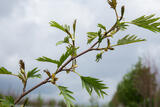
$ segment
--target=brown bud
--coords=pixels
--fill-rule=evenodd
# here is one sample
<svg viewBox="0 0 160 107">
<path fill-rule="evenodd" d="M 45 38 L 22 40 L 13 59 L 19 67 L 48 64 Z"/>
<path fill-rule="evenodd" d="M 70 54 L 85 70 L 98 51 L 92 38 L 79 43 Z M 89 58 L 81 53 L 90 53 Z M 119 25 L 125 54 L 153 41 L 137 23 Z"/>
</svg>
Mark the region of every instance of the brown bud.
<svg viewBox="0 0 160 107">
<path fill-rule="evenodd" d="M 108 51 L 108 48 L 105 48 L 104 51 Z"/>
<path fill-rule="evenodd" d="M 21 69 L 25 70 L 25 65 L 23 60 L 20 60 L 19 62 L 20 66 L 20 70 Z"/>
<path fill-rule="evenodd" d="M 123 5 L 121 8 L 121 14 L 120 21 L 122 19 L 124 15 L 125 7 Z"/>
<path fill-rule="evenodd" d="M 110 50 L 114 50 L 115 49 L 111 47 L 107 48 Z"/>
<path fill-rule="evenodd" d="M 48 70 L 44 70 L 44 71 L 50 78 L 51 75 L 49 71 Z"/>
</svg>

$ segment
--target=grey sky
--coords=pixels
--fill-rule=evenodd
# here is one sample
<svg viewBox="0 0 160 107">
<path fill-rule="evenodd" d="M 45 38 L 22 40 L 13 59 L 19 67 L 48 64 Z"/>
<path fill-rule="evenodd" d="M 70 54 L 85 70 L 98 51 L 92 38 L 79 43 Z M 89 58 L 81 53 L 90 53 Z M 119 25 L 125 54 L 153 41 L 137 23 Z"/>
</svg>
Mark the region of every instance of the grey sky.
<svg viewBox="0 0 160 107">
<path fill-rule="evenodd" d="M 34 60 L 38 57 L 45 56 L 56 59 L 64 52 L 64 45 L 55 47 L 56 42 L 63 39 L 64 33 L 49 26 L 48 21 L 54 20 L 62 24 L 69 24 L 71 25 L 75 18 L 77 21 L 77 43 L 80 47 L 79 53 L 80 52 L 90 46 L 85 45 L 87 40 L 86 32 L 93 31 L 97 31 L 97 24 L 101 23 L 107 26 L 108 29 L 115 21 L 113 11 L 109 6 L 105 0 L 62 0 L 0 0 L 0 56 L 0 66 L 5 66 L 9 71 L 17 72 L 18 68 L 18 63 L 19 59 L 23 59 L 25 61 L 28 71 L 34 67 L 38 67 L 42 70 L 47 68 L 51 71 L 54 71 L 56 66 L 51 64 L 43 63 L 38 62 Z M 109 88 L 107 91 L 109 95 L 104 97 L 106 98 L 101 102 L 105 102 L 110 100 L 114 92 L 115 92 L 117 83 L 121 80 L 122 76 L 130 69 L 131 65 L 135 64 L 138 59 L 138 56 L 141 56 L 145 53 L 150 53 L 156 60 L 159 65 L 160 61 L 158 55 L 160 51 L 160 34 L 155 34 L 149 31 L 132 26 L 125 32 L 121 32 L 116 35 L 117 39 L 122 37 L 127 34 L 136 34 L 140 37 L 145 37 L 148 41 L 146 42 L 117 47 L 115 50 L 104 54 L 103 59 L 98 63 L 94 62 L 96 53 L 94 52 L 89 53 L 79 58 L 78 59 L 79 68 L 76 70 L 81 74 L 87 76 L 91 76 L 95 77 L 100 78 L 106 83 Z M 159 0 L 119 0 L 120 3 L 118 9 L 122 4 L 126 6 L 125 20 L 131 20 L 145 14 L 149 15 L 154 13 L 158 16 L 160 16 L 159 12 L 160 10 L 159 6 L 160 2 Z M 69 87 L 69 89 L 75 92 L 75 96 L 79 102 L 86 102 L 89 97 L 86 92 L 81 90 L 81 83 L 79 77 L 74 74 L 59 74 L 60 79 L 58 83 Z M 41 87 L 32 93 L 34 95 L 40 92 L 47 98 L 52 97 L 57 97 L 59 91 L 53 86 L 46 85 Z M 7 76 L 0 76 L 0 86 L 4 85 L 4 88 L 10 87 L 17 88 L 17 81 L 19 80 L 12 78 L 6 80 Z M 41 80 L 30 81 L 29 87 L 39 82 Z M 10 86 L 5 85 L 10 83 Z"/>
</svg>

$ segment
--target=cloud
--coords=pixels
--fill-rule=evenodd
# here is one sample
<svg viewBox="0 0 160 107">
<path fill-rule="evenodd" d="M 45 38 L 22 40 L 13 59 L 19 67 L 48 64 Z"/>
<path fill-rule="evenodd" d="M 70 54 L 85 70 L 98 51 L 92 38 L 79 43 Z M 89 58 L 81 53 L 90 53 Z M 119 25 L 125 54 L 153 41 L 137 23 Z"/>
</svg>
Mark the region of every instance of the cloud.
<svg viewBox="0 0 160 107">
<path fill-rule="evenodd" d="M 1 0 L 0 3 L 0 11 L 1 15 L 0 13 L 0 19 L 5 17 L 9 17 L 12 13 L 16 7 L 18 5 L 20 5 L 18 4 L 22 1 L 20 0 L 16 0 L 12 1 L 8 0 Z"/>
</svg>

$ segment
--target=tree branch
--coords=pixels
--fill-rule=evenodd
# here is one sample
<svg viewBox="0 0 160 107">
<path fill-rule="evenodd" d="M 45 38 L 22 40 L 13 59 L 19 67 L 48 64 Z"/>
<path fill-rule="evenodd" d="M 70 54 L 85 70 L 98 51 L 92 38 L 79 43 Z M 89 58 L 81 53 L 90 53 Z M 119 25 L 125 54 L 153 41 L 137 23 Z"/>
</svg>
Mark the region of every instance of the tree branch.
<svg viewBox="0 0 160 107">
<path fill-rule="evenodd" d="M 48 77 L 48 78 L 38 84 L 27 91 L 22 93 L 22 95 L 15 100 L 14 104 L 16 104 L 26 95 L 37 88 L 44 84 L 46 84 L 51 77 Z"/>
</svg>

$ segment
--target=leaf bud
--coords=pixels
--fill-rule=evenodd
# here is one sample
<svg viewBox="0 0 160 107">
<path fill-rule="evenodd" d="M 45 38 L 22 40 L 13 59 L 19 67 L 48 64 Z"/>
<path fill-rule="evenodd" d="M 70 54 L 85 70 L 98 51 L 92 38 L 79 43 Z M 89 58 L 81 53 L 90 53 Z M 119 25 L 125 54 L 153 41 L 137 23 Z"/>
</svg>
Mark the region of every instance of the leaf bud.
<svg viewBox="0 0 160 107">
<path fill-rule="evenodd" d="M 20 68 L 21 69 L 25 70 L 25 65 L 23 60 L 19 60 Z"/>
<path fill-rule="evenodd" d="M 52 80 L 54 80 L 55 76 L 54 72 L 52 75 Z"/>
<path fill-rule="evenodd" d="M 110 47 L 110 39 L 107 39 L 107 47 Z"/>
<path fill-rule="evenodd" d="M 115 49 L 111 47 L 107 48 L 110 50 L 114 50 Z"/>
<path fill-rule="evenodd" d="M 79 66 L 76 64 L 72 67 L 77 68 Z"/>
<path fill-rule="evenodd" d="M 108 48 L 105 48 L 104 51 L 108 51 Z"/>
<path fill-rule="evenodd" d="M 44 70 L 44 71 L 50 78 L 51 75 L 49 71 L 48 70 Z"/>
<path fill-rule="evenodd" d="M 121 8 L 121 16 L 120 21 L 122 19 L 124 15 L 125 7 L 123 5 Z"/>
<path fill-rule="evenodd" d="M 73 30 L 75 34 L 76 25 L 76 21 L 77 21 L 75 18 L 73 25 Z"/>
<path fill-rule="evenodd" d="M 25 73 L 24 69 L 20 68 L 20 72 L 24 75 Z"/>
<path fill-rule="evenodd" d="M 55 84 L 55 81 L 53 79 L 49 81 L 52 82 L 50 83 Z"/>
</svg>

